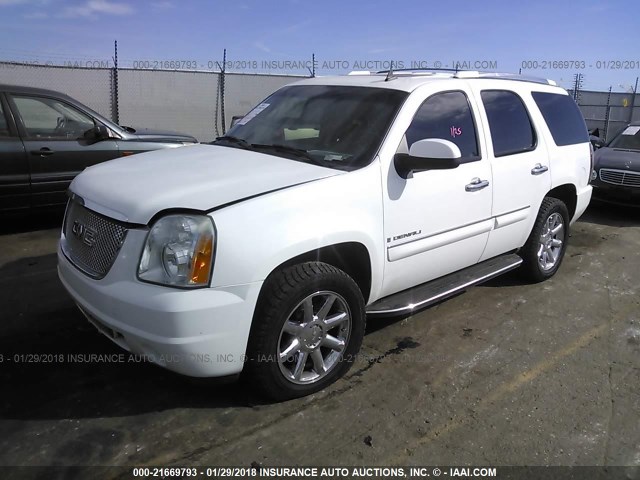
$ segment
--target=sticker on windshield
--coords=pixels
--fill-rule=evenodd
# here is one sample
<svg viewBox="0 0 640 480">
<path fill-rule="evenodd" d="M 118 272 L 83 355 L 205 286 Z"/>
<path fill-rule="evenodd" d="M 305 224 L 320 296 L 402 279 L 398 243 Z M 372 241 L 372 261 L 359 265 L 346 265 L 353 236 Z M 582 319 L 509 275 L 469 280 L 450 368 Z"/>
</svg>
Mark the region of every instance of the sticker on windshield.
<svg viewBox="0 0 640 480">
<path fill-rule="evenodd" d="M 247 123 L 260 113 L 267 108 L 270 104 L 266 103 L 263 103 L 257 106 L 246 115 L 239 121 L 238 120 L 237 125 L 244 125 Z"/>
<path fill-rule="evenodd" d="M 622 133 L 622 135 L 634 135 L 640 131 L 640 126 L 628 126 Z"/>
</svg>

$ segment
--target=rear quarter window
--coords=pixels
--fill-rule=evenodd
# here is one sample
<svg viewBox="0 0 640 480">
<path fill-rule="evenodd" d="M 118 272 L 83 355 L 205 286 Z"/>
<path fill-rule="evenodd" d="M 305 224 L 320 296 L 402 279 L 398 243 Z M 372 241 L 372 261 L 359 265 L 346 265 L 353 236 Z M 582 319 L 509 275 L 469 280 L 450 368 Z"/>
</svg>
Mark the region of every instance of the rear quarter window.
<svg viewBox="0 0 640 480">
<path fill-rule="evenodd" d="M 557 146 L 562 146 L 589 142 L 588 131 L 583 116 L 574 100 L 569 95 L 558 94 L 543 92 L 532 92 L 532 96 L 540 111 L 552 135 L 554 141 Z"/>
</svg>

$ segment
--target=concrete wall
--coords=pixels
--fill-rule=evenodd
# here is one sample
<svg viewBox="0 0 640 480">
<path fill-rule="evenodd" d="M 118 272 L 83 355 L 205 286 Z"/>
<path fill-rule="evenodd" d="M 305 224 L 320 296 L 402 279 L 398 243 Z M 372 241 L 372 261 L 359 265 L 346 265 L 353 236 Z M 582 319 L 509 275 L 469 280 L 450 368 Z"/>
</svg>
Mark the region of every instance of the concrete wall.
<svg viewBox="0 0 640 480">
<path fill-rule="evenodd" d="M 634 105 L 634 97 L 633 93 L 611 93 L 609 97 L 609 92 L 585 91 L 579 91 L 578 104 L 586 121 L 587 126 L 590 130 L 596 128 L 600 129 L 600 136 L 604 138 L 605 132 L 607 139 L 611 139 L 631 121 L 640 121 L 640 99 L 636 99 L 635 108 Z M 607 111 L 609 112 L 607 121 Z"/>
<path fill-rule="evenodd" d="M 217 127 L 216 134 L 216 97 L 220 74 L 212 72 L 119 69 L 118 74 L 118 107 L 120 124 L 136 127 L 158 128 L 189 133 L 201 141 L 210 141 L 222 133 L 221 109 L 218 104 Z M 112 69 L 92 69 L 46 66 L 33 66 L 0 62 L 0 83 L 46 88 L 62 92 L 78 100 L 108 118 L 115 119 L 114 97 L 115 85 Z M 229 73 L 225 78 L 225 122 L 228 129 L 233 116 L 245 114 L 263 99 L 282 86 L 305 77 L 282 75 L 266 75 Z"/>
<path fill-rule="evenodd" d="M 200 72 L 132 70 L 119 70 L 119 103 L 120 123 L 124 125 L 149 127 L 183 131 L 192 134 L 201 141 L 209 141 L 222 134 L 222 125 L 220 113 L 218 113 L 218 130 L 216 134 L 216 96 L 220 75 L 215 73 Z M 243 115 L 267 96 L 285 84 L 292 83 L 300 78 L 288 76 L 254 75 L 247 74 L 227 74 L 225 78 L 225 122 L 228 129 L 233 115 Z"/>
<path fill-rule="evenodd" d="M 0 84 L 9 84 L 50 89 L 62 92 L 72 97 L 108 118 L 112 118 L 112 82 L 110 69 L 77 69 L 61 67 L 52 67 L 32 66 L 0 62 Z"/>
</svg>

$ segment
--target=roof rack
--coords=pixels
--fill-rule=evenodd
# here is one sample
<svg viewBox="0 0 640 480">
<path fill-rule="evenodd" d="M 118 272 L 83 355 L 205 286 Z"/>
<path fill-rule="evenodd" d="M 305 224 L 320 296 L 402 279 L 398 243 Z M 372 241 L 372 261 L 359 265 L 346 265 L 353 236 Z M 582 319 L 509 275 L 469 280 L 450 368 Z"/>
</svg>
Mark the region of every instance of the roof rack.
<svg viewBox="0 0 640 480">
<path fill-rule="evenodd" d="M 518 74 L 499 72 L 476 72 L 478 76 L 472 77 L 464 77 L 467 78 L 478 78 L 501 79 L 530 82 L 550 85 L 557 86 L 557 83 L 553 80 L 534 76 Z M 463 78 L 462 76 L 457 78 Z"/>
<path fill-rule="evenodd" d="M 467 70 L 447 68 L 418 68 L 414 69 L 394 69 L 392 73 L 396 76 L 404 76 L 433 75 L 441 73 L 449 73 L 451 78 L 466 79 L 480 78 L 485 79 L 504 79 L 509 80 L 530 82 L 557 86 L 556 82 L 552 80 L 533 76 L 501 72 L 483 72 L 471 70 Z M 379 75 L 384 74 L 388 74 L 389 70 L 382 70 L 374 73 L 370 72 L 368 73 Z M 364 72 L 358 72 L 359 75 L 367 74 Z"/>
<path fill-rule="evenodd" d="M 464 70 L 452 68 L 437 68 L 411 68 L 393 69 L 393 72 L 406 72 L 411 73 L 416 72 L 414 73 L 425 72 L 459 72 Z M 386 74 L 390 70 L 383 70 L 375 72 L 377 74 Z"/>
</svg>

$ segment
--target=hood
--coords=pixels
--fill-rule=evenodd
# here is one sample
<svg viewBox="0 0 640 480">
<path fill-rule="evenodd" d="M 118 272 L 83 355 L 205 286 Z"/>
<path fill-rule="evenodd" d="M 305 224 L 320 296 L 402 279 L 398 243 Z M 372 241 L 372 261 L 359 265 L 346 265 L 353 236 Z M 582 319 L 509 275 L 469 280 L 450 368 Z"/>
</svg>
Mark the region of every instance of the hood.
<svg viewBox="0 0 640 480">
<path fill-rule="evenodd" d="M 597 150 L 594 154 L 594 164 L 595 168 L 607 168 L 640 172 L 640 151 L 631 151 L 627 150 L 604 147 Z"/>
<path fill-rule="evenodd" d="M 182 133 L 159 129 L 142 128 L 132 127 L 135 131 L 134 135 L 139 139 L 143 141 L 170 142 L 185 142 L 194 143 L 198 141 L 193 136 Z"/>
<path fill-rule="evenodd" d="M 146 225 L 156 213 L 168 209 L 192 209 L 204 211 L 226 204 L 272 191 L 307 182 L 340 174 L 345 172 L 274 156 L 230 147 L 207 145 L 196 145 L 155 151 L 117 159 L 90 167 L 75 178 L 70 187 L 71 191 L 83 198 L 88 208 L 121 221 Z"/>
</svg>

